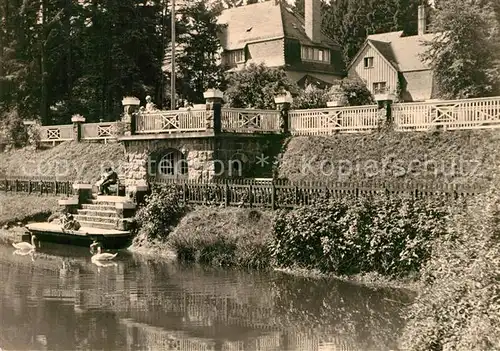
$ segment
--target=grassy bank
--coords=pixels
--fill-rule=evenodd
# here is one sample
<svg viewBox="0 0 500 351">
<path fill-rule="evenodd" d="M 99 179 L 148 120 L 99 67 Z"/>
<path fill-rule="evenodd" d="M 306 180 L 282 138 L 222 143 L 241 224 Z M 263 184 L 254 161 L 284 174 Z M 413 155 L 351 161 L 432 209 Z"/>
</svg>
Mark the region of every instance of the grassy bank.
<svg viewBox="0 0 500 351">
<path fill-rule="evenodd" d="M 126 157 L 123 145 L 116 143 L 105 144 L 97 143 L 77 143 L 72 141 L 60 144 L 55 147 L 43 150 L 38 150 L 34 151 L 25 149 L 18 149 L 7 152 L 0 153 L 0 178 L 7 176 L 48 177 L 58 176 L 73 179 L 89 181 L 96 181 L 102 173 L 103 168 L 107 166 L 111 166 L 121 174 L 121 170 L 126 161 Z"/>
<path fill-rule="evenodd" d="M 272 214 L 268 212 L 249 209 L 227 208 L 198 208 L 184 217 L 169 236 L 168 241 L 174 251 L 176 251 L 180 259 L 192 261 L 219 266 L 234 266 L 258 268 L 267 268 L 271 266 L 272 229 L 273 219 Z"/>
<path fill-rule="evenodd" d="M 485 131 L 460 131 L 405 133 L 387 132 L 372 134 L 340 134 L 333 136 L 324 136 L 296 137 L 290 138 L 284 151 L 279 169 L 279 176 L 295 181 L 357 181 L 373 179 L 382 181 L 399 180 L 425 181 L 432 180 L 454 183 L 472 182 L 482 184 L 491 180 L 500 166 L 500 155 L 498 151 L 500 144 L 500 135 L 495 131 L 483 130 Z"/>
<path fill-rule="evenodd" d="M 8 194 L 0 193 L 0 226 L 12 224 L 16 224 L 18 222 L 26 223 L 30 221 L 45 221 L 53 212 L 58 210 L 58 197 L 17 194 Z"/>
</svg>

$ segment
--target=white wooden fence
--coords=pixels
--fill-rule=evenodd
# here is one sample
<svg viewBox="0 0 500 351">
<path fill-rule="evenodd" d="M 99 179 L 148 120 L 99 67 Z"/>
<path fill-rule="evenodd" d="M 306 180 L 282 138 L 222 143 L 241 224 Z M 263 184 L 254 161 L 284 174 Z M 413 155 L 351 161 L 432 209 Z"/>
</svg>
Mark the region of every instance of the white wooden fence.
<svg viewBox="0 0 500 351">
<path fill-rule="evenodd" d="M 54 143 L 59 142 L 73 140 L 74 136 L 73 124 L 69 125 L 43 126 L 40 127 L 40 138 L 41 142 L 50 142 Z"/>
<path fill-rule="evenodd" d="M 338 132 L 351 133 L 368 132 L 374 130 L 378 127 L 380 113 L 377 105 L 371 105 L 367 106 L 345 107 L 299 110 L 292 110 L 289 114 L 289 129 L 292 135 L 330 135 Z"/>
<path fill-rule="evenodd" d="M 418 103 L 410 103 L 394 104 L 392 107 L 392 114 L 396 131 L 424 131 L 432 128 L 439 127 L 452 130 L 461 129 L 471 129 L 500 128 L 500 97 L 488 98 L 445 101 L 437 101 Z"/>
<path fill-rule="evenodd" d="M 171 110 L 169 111 L 158 111 L 138 114 L 136 118 L 136 133 L 140 134 L 151 133 L 166 133 L 189 132 L 203 131 L 206 130 L 207 116 L 207 110 Z"/>
<path fill-rule="evenodd" d="M 102 122 L 98 123 L 85 123 L 81 124 L 81 136 L 82 140 L 102 140 L 106 141 L 116 138 L 116 130 L 117 122 Z M 71 124 L 67 125 L 40 126 L 40 138 L 41 142 L 50 142 L 54 143 L 73 140 L 76 139 L 75 136 L 74 126 Z"/>
<path fill-rule="evenodd" d="M 280 128 L 280 112 L 275 110 L 244 109 L 224 108 L 222 111 L 221 120 L 222 130 L 228 132 L 244 133 L 267 132 L 279 132 Z"/>
<path fill-rule="evenodd" d="M 117 122 L 102 122 L 100 123 L 86 123 L 81 125 L 82 129 L 82 140 L 103 140 L 105 141 L 116 138 L 116 132 Z"/>
<path fill-rule="evenodd" d="M 473 129 L 500 128 L 500 97 L 487 98 L 393 104 L 391 108 L 395 131 L 424 131 L 438 127 L 451 130 L 464 129 Z M 375 105 L 298 110 L 289 111 L 288 128 L 292 135 L 329 135 L 337 133 L 357 133 L 375 131 L 379 126 L 381 121 L 385 120 L 385 109 L 380 109 Z M 159 133 L 197 132 L 206 131 L 210 111 L 203 109 L 159 111 L 138 114 L 136 118 L 136 134 Z M 276 110 L 266 110 L 223 108 L 221 112 L 221 131 L 240 133 L 281 133 L 280 112 Z M 117 122 L 82 123 L 82 140 L 107 140 L 116 138 Z M 40 128 L 42 142 L 58 142 L 75 139 L 73 125 L 58 125 L 56 126 L 44 126 Z"/>
</svg>

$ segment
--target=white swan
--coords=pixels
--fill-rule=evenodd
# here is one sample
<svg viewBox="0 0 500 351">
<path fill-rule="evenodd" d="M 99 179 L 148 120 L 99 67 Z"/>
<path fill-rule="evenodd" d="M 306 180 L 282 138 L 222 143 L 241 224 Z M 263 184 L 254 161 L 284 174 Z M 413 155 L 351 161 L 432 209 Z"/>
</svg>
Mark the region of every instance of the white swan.
<svg viewBox="0 0 500 351">
<path fill-rule="evenodd" d="M 26 251 L 29 250 L 34 250 L 36 249 L 35 240 L 36 238 L 33 234 L 31 237 L 31 244 L 26 242 L 13 243 L 12 245 L 18 250 Z"/>
<path fill-rule="evenodd" d="M 98 241 L 94 240 L 92 244 L 90 246 L 90 251 L 93 256 L 97 251 L 97 247 L 99 246 L 100 248 L 101 244 Z"/>
<path fill-rule="evenodd" d="M 108 261 L 114 259 L 117 255 L 117 253 L 113 254 L 109 253 L 101 253 L 101 247 L 99 246 L 97 246 L 97 253 L 93 255 L 91 259 L 93 262 L 100 261 Z"/>
</svg>

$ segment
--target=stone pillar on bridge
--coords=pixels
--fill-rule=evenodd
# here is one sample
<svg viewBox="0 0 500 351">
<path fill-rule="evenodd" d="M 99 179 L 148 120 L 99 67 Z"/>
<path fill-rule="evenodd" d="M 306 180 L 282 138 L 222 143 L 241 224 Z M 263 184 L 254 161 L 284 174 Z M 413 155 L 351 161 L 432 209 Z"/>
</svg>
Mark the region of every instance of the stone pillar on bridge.
<svg viewBox="0 0 500 351">
<path fill-rule="evenodd" d="M 206 125 L 207 129 L 213 129 L 215 133 L 221 132 L 222 127 L 221 124 L 221 119 L 223 99 L 223 92 L 217 89 L 209 89 L 204 93 L 204 97 L 206 100 L 206 105 L 207 111 L 211 111 L 207 114 L 207 118 Z"/>
<path fill-rule="evenodd" d="M 123 135 L 129 136 L 135 134 L 136 126 L 136 113 L 139 111 L 140 101 L 137 97 L 124 97 L 122 101 L 122 105 L 124 106 L 124 113 L 122 117 L 121 123 L 123 127 Z"/>
<path fill-rule="evenodd" d="M 79 115 L 73 115 L 71 119 L 71 120 L 73 124 L 73 130 L 74 140 L 78 142 L 80 142 L 82 137 L 82 129 L 81 124 L 85 122 L 86 119 L 83 116 Z"/>
<path fill-rule="evenodd" d="M 274 100 L 276 105 L 277 110 L 280 112 L 280 119 L 279 124 L 282 134 L 288 134 L 289 130 L 289 113 L 293 99 L 290 93 L 289 92 L 275 96 Z"/>
</svg>

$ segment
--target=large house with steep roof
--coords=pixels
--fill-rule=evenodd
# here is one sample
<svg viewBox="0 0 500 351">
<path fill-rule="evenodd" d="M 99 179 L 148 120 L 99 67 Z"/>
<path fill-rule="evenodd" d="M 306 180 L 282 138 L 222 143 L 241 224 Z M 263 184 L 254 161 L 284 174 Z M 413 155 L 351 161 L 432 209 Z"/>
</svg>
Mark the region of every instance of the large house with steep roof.
<svg viewBox="0 0 500 351">
<path fill-rule="evenodd" d="M 320 0 L 305 0 L 305 19 L 295 13 L 284 1 L 271 0 L 263 2 L 224 10 L 219 18 L 219 23 L 226 25 L 220 36 L 221 43 L 223 50 L 223 61 L 232 71 L 236 71 L 251 63 L 262 64 L 271 67 L 280 67 L 284 69 L 289 77 L 300 85 L 314 84 L 320 87 L 328 86 L 345 76 L 345 68 L 342 61 L 340 47 L 321 30 L 321 23 Z"/>
<path fill-rule="evenodd" d="M 424 43 L 433 39 L 436 34 L 427 32 L 427 14 L 424 6 L 420 6 L 418 15 L 419 21 L 418 35 L 404 36 L 402 31 L 369 35 L 363 46 L 348 66 L 348 76 L 352 78 L 358 78 L 364 81 L 369 89 L 373 94 L 380 93 L 397 93 L 400 100 L 408 102 L 429 100 L 435 98 L 435 86 L 433 72 L 430 66 L 422 60 L 421 56 L 427 49 Z"/>
</svg>

